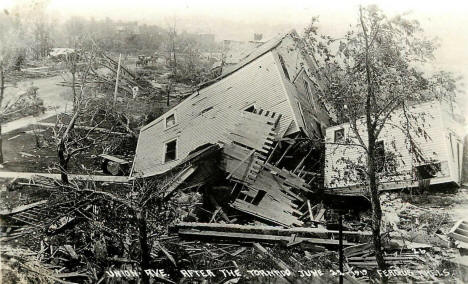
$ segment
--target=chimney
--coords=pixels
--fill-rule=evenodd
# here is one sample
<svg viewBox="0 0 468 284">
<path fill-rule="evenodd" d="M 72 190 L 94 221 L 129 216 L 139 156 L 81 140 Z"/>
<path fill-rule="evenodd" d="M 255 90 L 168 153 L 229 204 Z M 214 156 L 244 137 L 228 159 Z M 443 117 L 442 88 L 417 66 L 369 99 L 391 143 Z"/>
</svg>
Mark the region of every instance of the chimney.
<svg viewBox="0 0 468 284">
<path fill-rule="evenodd" d="M 259 33 L 254 33 L 254 41 L 261 41 L 263 37 L 263 34 Z"/>
</svg>

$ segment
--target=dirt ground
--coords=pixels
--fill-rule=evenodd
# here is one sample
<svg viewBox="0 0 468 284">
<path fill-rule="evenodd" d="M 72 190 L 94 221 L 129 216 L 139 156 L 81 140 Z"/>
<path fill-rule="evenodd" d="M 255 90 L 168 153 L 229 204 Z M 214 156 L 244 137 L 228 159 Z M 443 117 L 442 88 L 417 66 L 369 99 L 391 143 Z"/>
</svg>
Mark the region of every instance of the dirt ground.
<svg viewBox="0 0 468 284">
<path fill-rule="evenodd" d="M 3 135 L 3 150 L 5 163 L 0 171 L 38 172 L 45 173 L 59 173 L 56 165 L 58 161 L 56 144 L 49 140 L 53 135 L 53 131 L 51 127 L 35 125 L 13 131 Z M 96 175 L 103 174 L 101 167 L 101 161 L 98 155 L 103 153 L 103 149 L 98 144 L 96 146 L 83 153 L 78 154 L 70 160 L 69 169 L 70 173 L 77 174 L 91 174 Z"/>
</svg>

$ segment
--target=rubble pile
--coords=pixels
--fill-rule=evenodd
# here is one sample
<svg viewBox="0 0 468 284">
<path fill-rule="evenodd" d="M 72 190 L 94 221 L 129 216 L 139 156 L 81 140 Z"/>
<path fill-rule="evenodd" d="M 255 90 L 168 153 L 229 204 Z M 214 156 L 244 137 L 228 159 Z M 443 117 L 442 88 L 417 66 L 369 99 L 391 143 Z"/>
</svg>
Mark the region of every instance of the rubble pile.
<svg viewBox="0 0 468 284">
<path fill-rule="evenodd" d="M 311 186 L 317 175 L 313 174 L 314 168 L 305 168 L 307 155 L 292 167 L 282 161 L 287 154 L 302 153 L 294 150 L 302 146 L 303 140 L 297 135 L 280 146 L 274 139 L 274 132 L 279 116 L 272 112 L 268 116 L 246 112 L 230 134 L 230 142 L 204 145 L 195 149 L 168 172 L 162 175 L 118 185 L 81 181 L 66 185 L 44 178 L 20 182 L 24 186 L 42 189 L 41 197 L 18 206 L 6 208 L 2 213 L 4 235 L 1 241 L 31 250 L 18 256 L 7 251 L 1 253 L 13 263 L 22 263 L 17 268 L 40 274 L 52 281 L 89 283 L 102 282 L 109 274 L 108 269 L 141 271 L 141 267 L 165 267 L 167 275 L 155 275 L 163 282 L 170 283 L 192 277 L 193 271 L 233 269 L 256 271 L 271 270 L 304 273 L 310 268 L 338 271 L 336 265 L 340 249 L 343 249 L 346 278 L 351 281 L 371 281 L 382 276 L 376 272 L 377 264 L 372 243 L 370 212 L 345 213 L 316 198 L 319 191 Z M 444 271 L 444 260 L 454 255 L 448 236 L 451 219 L 439 208 L 423 208 L 404 201 L 396 193 L 381 195 L 384 218 L 383 232 L 385 260 L 390 268 L 404 268 L 409 271 Z M 438 278 L 433 274 L 401 275 L 417 281 Z M 340 214 L 345 216 L 341 232 L 337 219 Z M 142 263 L 146 251 L 150 256 L 147 264 Z M 289 275 L 283 275 L 288 282 L 296 282 Z M 266 275 L 254 274 L 248 276 L 254 278 Z M 251 132 L 259 134 L 255 137 L 249 136 Z"/>
</svg>

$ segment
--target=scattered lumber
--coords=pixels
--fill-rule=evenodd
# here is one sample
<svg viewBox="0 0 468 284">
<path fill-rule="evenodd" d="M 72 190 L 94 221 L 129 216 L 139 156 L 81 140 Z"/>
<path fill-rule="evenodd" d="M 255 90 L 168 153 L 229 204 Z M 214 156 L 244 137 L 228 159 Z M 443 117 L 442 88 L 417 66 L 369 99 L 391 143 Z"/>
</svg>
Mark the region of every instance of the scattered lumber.
<svg viewBox="0 0 468 284">
<path fill-rule="evenodd" d="M 131 135 L 129 133 L 117 132 L 113 131 L 110 129 L 105 128 L 88 126 L 81 125 L 77 125 L 73 128 L 80 129 L 94 131 L 106 133 L 116 135 L 120 135 L 127 136 Z M 68 125 L 62 124 L 51 123 L 43 122 L 34 122 L 33 124 L 41 126 L 52 127 L 63 127 Z"/>
<path fill-rule="evenodd" d="M 275 138 L 275 131 L 280 115 L 274 112 L 258 109 L 253 112 L 241 111 L 242 119 L 230 132 L 227 138 L 232 142 L 224 145 L 221 163 L 221 169 L 227 173 L 227 179 L 239 184 L 236 190 L 233 190 L 231 207 L 235 209 L 265 221 L 287 227 L 295 225 L 300 226 L 304 224 L 299 218 L 302 214 L 296 207 L 305 200 L 302 194 L 311 190 L 303 179 L 289 171 L 272 165 L 267 162 L 272 151 Z"/>
<path fill-rule="evenodd" d="M 332 237 L 337 236 L 338 232 L 324 229 L 312 228 L 296 228 L 286 229 L 278 227 L 268 226 L 255 226 L 231 224 L 199 223 L 193 223 L 181 222 L 170 229 L 182 237 L 201 238 L 222 239 L 248 243 L 255 242 L 265 242 L 282 243 L 288 246 L 304 243 L 320 245 L 328 245 L 335 246 L 339 244 L 338 239 Z M 353 240 L 358 240 L 362 237 L 369 236 L 369 233 L 345 231 L 344 235 Z M 344 240 L 344 246 L 352 246 L 358 244 L 352 241 Z"/>
<path fill-rule="evenodd" d="M 462 220 L 457 221 L 453 227 L 451 229 L 448 234 L 448 236 L 463 243 L 468 244 L 468 221 L 462 219 Z"/>
<path fill-rule="evenodd" d="M 204 237 L 210 238 L 221 239 L 237 240 L 237 241 L 250 243 L 254 241 L 273 242 L 288 243 L 291 238 L 290 236 L 279 236 L 258 234 L 238 233 L 230 232 L 208 231 L 204 231 L 202 232 L 194 230 L 179 230 L 179 236 Z M 296 241 L 308 242 L 308 243 L 324 245 L 339 245 L 339 241 L 331 239 L 309 238 L 297 238 Z M 351 245 L 355 245 L 355 243 L 345 242 L 342 244 L 346 246 Z"/>
<path fill-rule="evenodd" d="M 174 177 L 172 181 L 165 185 L 163 189 L 160 191 L 164 192 L 164 196 L 163 199 L 166 200 L 170 197 L 177 188 L 195 172 L 197 168 L 197 166 L 191 166 L 186 168 L 181 171 Z"/>
<path fill-rule="evenodd" d="M 352 256 L 365 254 L 371 252 L 373 247 L 373 244 L 369 243 L 363 243 L 365 244 L 360 244 L 353 246 L 348 247 L 343 249 L 343 253 L 345 257 L 352 257 Z"/>
<path fill-rule="evenodd" d="M 284 228 L 276 226 L 259 225 L 247 225 L 231 224 L 209 223 L 181 222 L 172 227 L 174 230 L 181 229 L 190 229 L 205 230 L 205 229 L 217 231 L 229 231 L 253 233 L 259 233 L 277 235 L 285 235 L 289 236 L 296 233 L 299 236 L 325 236 L 330 235 L 337 236 L 339 232 L 336 230 L 330 230 L 322 228 L 310 228 L 302 227 Z M 369 231 L 343 231 L 343 236 L 360 237 L 371 237 L 373 234 Z"/>
</svg>

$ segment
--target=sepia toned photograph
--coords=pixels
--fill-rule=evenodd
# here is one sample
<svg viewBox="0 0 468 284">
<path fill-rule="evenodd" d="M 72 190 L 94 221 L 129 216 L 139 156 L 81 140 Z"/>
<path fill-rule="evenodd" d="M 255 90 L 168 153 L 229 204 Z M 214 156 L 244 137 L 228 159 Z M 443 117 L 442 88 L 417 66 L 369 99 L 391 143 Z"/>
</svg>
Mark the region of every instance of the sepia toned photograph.
<svg viewBox="0 0 468 284">
<path fill-rule="evenodd" d="M 0 283 L 12 284 L 73 283 L 131 284 L 174 283 L 198 284 L 289 283 L 468 283 L 468 139 L 468 4 L 462 1 L 344 0 L 317 1 L 111 0 L 0 0 Z"/>
</svg>

